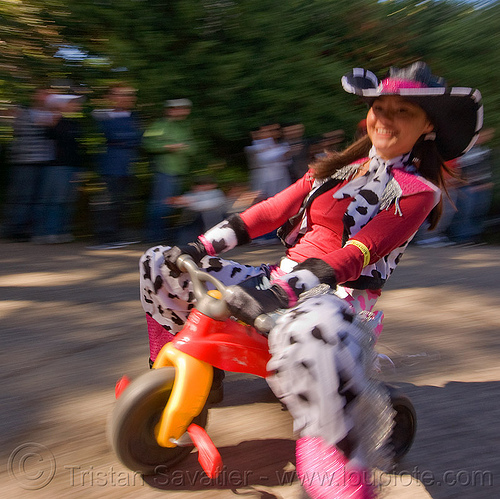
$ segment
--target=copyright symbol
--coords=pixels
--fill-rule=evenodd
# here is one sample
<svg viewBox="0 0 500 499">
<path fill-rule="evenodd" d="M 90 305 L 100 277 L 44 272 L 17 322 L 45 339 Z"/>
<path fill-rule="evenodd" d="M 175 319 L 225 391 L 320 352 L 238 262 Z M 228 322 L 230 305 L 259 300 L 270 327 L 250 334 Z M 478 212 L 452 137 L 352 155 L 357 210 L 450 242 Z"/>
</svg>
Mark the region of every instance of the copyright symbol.
<svg viewBox="0 0 500 499">
<path fill-rule="evenodd" d="M 56 471 L 56 463 L 53 453 L 46 447 L 37 443 L 30 442 L 18 446 L 10 455 L 8 461 L 8 467 L 9 475 L 17 481 L 22 488 L 30 490 L 38 490 L 43 488 L 50 483 L 54 476 Z"/>
</svg>

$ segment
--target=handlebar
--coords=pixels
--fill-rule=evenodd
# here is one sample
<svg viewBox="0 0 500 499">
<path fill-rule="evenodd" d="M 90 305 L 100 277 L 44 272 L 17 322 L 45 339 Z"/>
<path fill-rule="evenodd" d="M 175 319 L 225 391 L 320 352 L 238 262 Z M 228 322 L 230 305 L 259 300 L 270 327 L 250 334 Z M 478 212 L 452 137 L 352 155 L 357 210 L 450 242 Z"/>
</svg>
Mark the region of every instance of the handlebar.
<svg viewBox="0 0 500 499">
<path fill-rule="evenodd" d="M 186 254 L 181 254 L 175 263 L 181 272 L 186 272 L 190 275 L 197 304 L 196 308 L 206 315 L 217 320 L 223 320 L 231 316 L 230 312 L 225 301 L 228 291 L 228 287 L 212 275 L 200 269 L 191 256 Z M 254 327 L 261 332 L 268 332 L 273 326 L 275 322 L 272 315 L 268 314 L 262 314 L 255 320 Z M 222 294 L 221 299 L 209 295 L 206 283 L 210 283 Z"/>
</svg>

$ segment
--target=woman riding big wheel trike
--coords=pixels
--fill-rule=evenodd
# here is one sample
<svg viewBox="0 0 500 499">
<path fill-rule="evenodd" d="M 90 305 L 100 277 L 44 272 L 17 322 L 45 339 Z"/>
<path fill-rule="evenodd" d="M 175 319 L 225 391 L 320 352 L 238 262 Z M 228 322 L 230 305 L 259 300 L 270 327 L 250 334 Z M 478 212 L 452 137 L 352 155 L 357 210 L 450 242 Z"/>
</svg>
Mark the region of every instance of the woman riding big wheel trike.
<svg viewBox="0 0 500 499">
<path fill-rule="evenodd" d="M 342 78 L 343 89 L 367 102 L 366 134 L 342 151 L 333 151 L 314 160 L 302 177 L 284 190 L 215 225 L 186 246 L 156 246 L 146 251 L 140 261 L 141 301 L 146 315 L 160 325 L 159 330 L 149 329 L 151 359 L 155 359 L 153 372 L 130 385 L 119 398 L 112 428 L 113 444 L 122 461 L 132 468 L 154 474 L 156 464 L 173 465 L 190 451 L 185 442 L 192 439 L 208 475 L 215 476 L 221 459 L 203 429 L 214 367 L 264 376 L 276 396 L 290 413 L 297 436 L 296 470 L 308 494 L 316 499 L 337 497 L 365 498 L 372 492 L 369 473 L 373 467 L 385 468 L 392 459 L 392 449 L 398 458 L 409 449 L 415 429 L 415 412 L 407 399 L 390 391 L 374 376 L 377 313 L 375 307 L 384 287 L 422 223 L 435 229 L 442 210 L 442 193 L 446 191 L 447 163 L 471 149 L 482 126 L 483 110 L 479 91 L 465 87 L 447 88 L 444 79 L 433 75 L 425 63 L 418 61 L 406 68 L 392 68 L 381 82 L 372 72 L 357 67 Z M 275 230 L 287 247 L 279 263 L 251 266 L 221 258 L 222 254 Z M 215 286 L 223 296 L 220 301 L 202 298 L 192 265 L 183 260 L 178 263 L 191 273 L 191 279 L 177 267 L 178 256 L 187 252 L 208 275 L 201 280 Z M 255 319 L 277 310 L 283 311 L 272 325 L 264 328 Z M 267 338 L 256 330 L 269 330 Z"/>
<path fill-rule="evenodd" d="M 229 371 L 248 373 L 263 377 L 269 376 L 268 364 L 271 357 L 266 336 L 279 315 L 265 315 L 258 318 L 255 328 L 232 318 L 224 300 L 230 289 L 212 276 L 200 270 L 190 256 L 184 255 L 178 259 L 178 266 L 189 273 L 197 302 L 181 332 L 162 348 L 151 370 L 127 385 L 122 379 L 117 385 L 117 401 L 111 418 L 109 432 L 112 447 L 123 464 L 132 470 L 150 475 L 175 466 L 191 452 L 193 445 L 198 448 L 200 463 L 208 476 L 214 479 L 222 468 L 222 461 L 216 448 L 204 430 L 207 420 L 208 400 L 213 377 L 213 367 Z M 394 458 L 399 459 L 409 450 L 415 431 L 415 413 L 409 400 L 391 388 L 391 396 L 395 403 L 396 414 L 392 437 L 394 446 Z M 216 290 L 207 290 L 210 283 Z"/>
</svg>

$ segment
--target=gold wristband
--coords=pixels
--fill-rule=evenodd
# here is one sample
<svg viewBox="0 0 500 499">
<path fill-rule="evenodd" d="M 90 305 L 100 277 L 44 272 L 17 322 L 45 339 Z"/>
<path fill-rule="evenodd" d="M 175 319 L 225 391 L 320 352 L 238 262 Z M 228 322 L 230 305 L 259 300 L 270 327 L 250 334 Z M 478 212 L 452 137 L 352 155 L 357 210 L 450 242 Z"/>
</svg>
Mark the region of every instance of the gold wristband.
<svg viewBox="0 0 500 499">
<path fill-rule="evenodd" d="M 345 245 L 345 246 L 349 245 L 353 245 L 357 247 L 363 254 L 364 260 L 363 264 L 363 268 L 367 266 L 369 264 L 371 256 L 368 247 L 364 244 L 356 240 L 348 240 Z"/>
</svg>

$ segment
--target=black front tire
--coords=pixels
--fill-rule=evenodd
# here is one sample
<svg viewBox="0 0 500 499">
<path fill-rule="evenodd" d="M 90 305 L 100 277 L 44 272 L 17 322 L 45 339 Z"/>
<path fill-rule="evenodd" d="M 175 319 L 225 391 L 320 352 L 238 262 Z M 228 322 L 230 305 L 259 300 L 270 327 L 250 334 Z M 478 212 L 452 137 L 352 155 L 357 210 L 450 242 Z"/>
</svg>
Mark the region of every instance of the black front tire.
<svg viewBox="0 0 500 499">
<path fill-rule="evenodd" d="M 393 459 L 396 464 L 409 452 L 414 440 L 417 428 L 417 418 L 415 409 L 409 397 L 407 396 L 394 386 L 386 385 L 389 392 L 392 406 L 396 413 L 394 417 L 394 425 L 389 442 L 393 450 Z"/>
<path fill-rule="evenodd" d="M 171 367 L 165 367 L 147 372 L 132 382 L 121 395 L 117 401 L 111 417 L 108 429 L 109 440 L 114 451 L 122 463 L 131 470 L 146 475 L 155 475 L 159 466 L 169 469 L 188 456 L 193 448 L 193 446 L 168 448 L 160 446 L 157 442 L 154 433 L 155 427 L 170 396 L 175 376 L 175 369 Z M 202 427 L 206 426 L 208 410 L 206 405 L 201 412 L 192 422 Z"/>
</svg>

